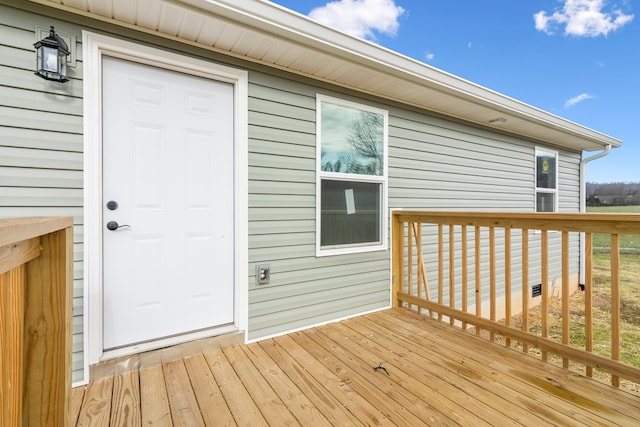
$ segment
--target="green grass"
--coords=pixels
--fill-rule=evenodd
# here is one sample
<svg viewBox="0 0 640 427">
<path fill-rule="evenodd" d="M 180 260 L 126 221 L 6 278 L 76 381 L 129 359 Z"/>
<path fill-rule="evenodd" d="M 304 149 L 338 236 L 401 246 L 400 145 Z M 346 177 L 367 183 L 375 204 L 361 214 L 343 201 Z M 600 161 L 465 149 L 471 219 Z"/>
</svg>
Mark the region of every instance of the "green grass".
<svg viewBox="0 0 640 427">
<path fill-rule="evenodd" d="M 640 235 L 620 235 L 620 240 L 621 254 L 640 254 Z M 587 212 L 610 213 L 640 213 L 640 206 L 609 206 L 605 207 L 587 207 Z M 599 254 L 606 253 L 610 253 L 610 236 L 607 234 L 594 234 L 593 239 L 594 253 Z"/>
<path fill-rule="evenodd" d="M 640 213 L 640 206 L 589 206 L 587 208 L 587 212 L 602 213 Z"/>
</svg>

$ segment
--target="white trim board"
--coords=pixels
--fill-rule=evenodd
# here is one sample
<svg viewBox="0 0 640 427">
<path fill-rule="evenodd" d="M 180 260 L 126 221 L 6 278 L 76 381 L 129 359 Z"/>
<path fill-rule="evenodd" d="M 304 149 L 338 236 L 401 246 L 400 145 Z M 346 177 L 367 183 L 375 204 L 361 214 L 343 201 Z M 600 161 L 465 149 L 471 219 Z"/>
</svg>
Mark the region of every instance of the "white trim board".
<svg viewBox="0 0 640 427">
<path fill-rule="evenodd" d="M 234 142 L 235 250 L 235 268 L 234 323 L 238 330 L 245 331 L 245 342 L 247 337 L 248 311 L 248 73 L 244 70 L 235 69 L 206 61 L 90 32 L 83 31 L 83 45 L 84 71 L 83 82 L 84 104 L 83 118 L 84 134 L 84 233 L 85 237 L 84 254 L 84 380 L 89 381 L 89 365 L 98 363 L 103 357 L 102 334 L 102 276 L 102 137 L 102 57 L 106 55 L 206 78 L 234 84 Z M 140 352 L 149 349 L 140 347 Z"/>
</svg>

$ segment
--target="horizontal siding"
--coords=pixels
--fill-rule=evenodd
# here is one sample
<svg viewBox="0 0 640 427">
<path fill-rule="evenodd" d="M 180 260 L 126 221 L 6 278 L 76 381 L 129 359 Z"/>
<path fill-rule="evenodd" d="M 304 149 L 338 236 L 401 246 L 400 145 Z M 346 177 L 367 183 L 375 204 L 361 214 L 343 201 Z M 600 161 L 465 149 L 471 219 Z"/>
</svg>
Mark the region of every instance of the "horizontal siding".
<svg viewBox="0 0 640 427">
<path fill-rule="evenodd" d="M 389 203 L 392 208 L 469 211 L 489 210 L 533 212 L 535 204 L 535 143 L 493 133 L 436 118 L 390 109 L 389 186 Z M 559 151 L 559 206 L 561 211 L 576 212 L 579 206 L 579 173 L 580 153 Z M 437 295 L 437 239 L 435 229 L 426 227 L 423 247 L 431 295 Z M 541 262 L 540 235 L 532 233 L 530 237 L 529 258 L 529 285 L 541 283 Z M 512 264 L 511 268 L 512 290 L 519 293 L 522 286 L 521 252 L 520 233 L 514 230 L 512 234 Z M 550 233 L 549 264 L 550 283 L 559 283 L 561 276 L 561 256 L 560 233 Z M 488 230 L 483 228 L 481 244 L 481 292 L 483 300 L 489 299 L 489 251 Z M 499 296 L 504 294 L 505 273 L 504 254 L 504 231 L 496 230 L 497 261 L 496 266 L 496 282 Z M 456 226 L 454 264 L 457 308 L 461 307 L 462 260 L 460 231 Z M 579 273 L 579 236 L 575 234 L 570 238 L 571 274 Z M 446 267 L 443 282 L 445 302 L 449 300 L 449 279 L 448 228 L 445 228 L 445 253 L 443 261 Z M 468 278 L 472 284 L 475 276 L 475 243 L 469 229 Z M 475 305 L 475 293 L 470 291 L 468 304 Z"/>
<path fill-rule="evenodd" d="M 257 264 L 266 263 L 271 264 L 271 284 L 258 287 L 252 274 L 249 278 L 249 338 L 254 339 L 385 307 L 389 305 L 389 251 L 317 258 L 315 254 L 316 141 L 315 124 L 316 89 L 307 85 L 266 74 L 250 73 L 249 178 L 249 245 L 250 275 Z"/>
<path fill-rule="evenodd" d="M 76 68 L 69 68 L 70 83 L 58 84 L 36 77 L 33 72 L 35 61 L 34 43 L 36 25 L 47 29 L 49 25 L 55 25 L 56 29 L 68 32 L 69 26 L 50 18 L 30 14 L 0 5 L 0 137 L 0 217 L 39 216 L 70 216 L 74 217 L 73 310 L 72 362 L 74 382 L 83 381 L 83 306 L 83 224 L 82 83 L 77 77 L 81 75 L 82 63 L 78 62 Z"/>
<path fill-rule="evenodd" d="M 46 130 L 30 129 L 7 127 L 0 127 L 0 142 L 3 147 L 39 149 L 52 151 L 52 156 L 57 152 L 66 152 L 77 153 L 74 158 L 76 162 L 81 161 L 82 156 L 78 154 L 82 152 L 83 136 L 79 134 L 74 134 L 55 132 L 50 132 Z"/>
</svg>

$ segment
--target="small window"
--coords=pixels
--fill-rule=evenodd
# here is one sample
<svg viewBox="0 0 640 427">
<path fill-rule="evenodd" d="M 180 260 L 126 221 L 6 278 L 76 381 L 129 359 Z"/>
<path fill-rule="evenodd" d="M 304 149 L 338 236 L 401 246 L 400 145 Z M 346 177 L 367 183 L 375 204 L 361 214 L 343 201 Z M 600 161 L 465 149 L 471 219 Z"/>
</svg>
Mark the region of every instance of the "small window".
<svg viewBox="0 0 640 427">
<path fill-rule="evenodd" d="M 556 212 L 558 209 L 557 205 L 558 191 L 558 168 L 557 161 L 558 157 L 557 152 L 544 150 L 540 149 L 536 149 L 536 212 Z"/>
<path fill-rule="evenodd" d="M 317 108 L 317 143 L 318 147 L 317 162 L 317 255 L 326 255 L 386 249 L 386 235 L 387 137 L 388 112 L 361 105 L 318 95 Z"/>
</svg>

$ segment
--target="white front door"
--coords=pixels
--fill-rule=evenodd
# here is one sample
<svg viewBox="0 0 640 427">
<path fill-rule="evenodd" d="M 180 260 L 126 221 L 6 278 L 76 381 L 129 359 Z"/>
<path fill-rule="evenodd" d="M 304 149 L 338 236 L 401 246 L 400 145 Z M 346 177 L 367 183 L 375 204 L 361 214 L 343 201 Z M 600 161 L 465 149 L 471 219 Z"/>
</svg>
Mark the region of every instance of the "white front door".
<svg viewBox="0 0 640 427">
<path fill-rule="evenodd" d="M 220 327 L 234 323 L 234 88 L 232 84 L 103 56 L 103 225 L 103 349 L 111 350 Z"/>
</svg>

